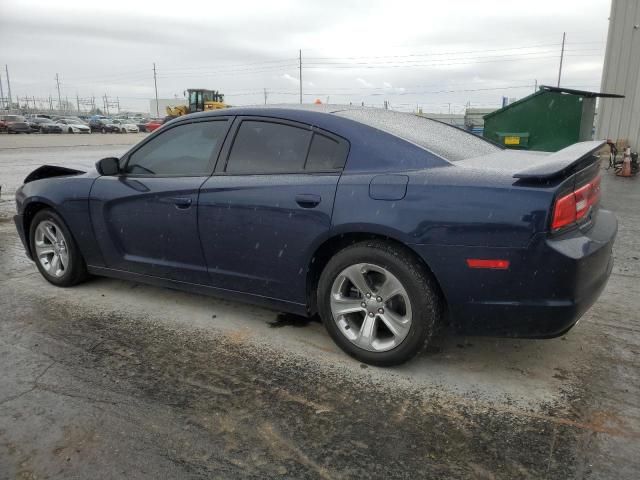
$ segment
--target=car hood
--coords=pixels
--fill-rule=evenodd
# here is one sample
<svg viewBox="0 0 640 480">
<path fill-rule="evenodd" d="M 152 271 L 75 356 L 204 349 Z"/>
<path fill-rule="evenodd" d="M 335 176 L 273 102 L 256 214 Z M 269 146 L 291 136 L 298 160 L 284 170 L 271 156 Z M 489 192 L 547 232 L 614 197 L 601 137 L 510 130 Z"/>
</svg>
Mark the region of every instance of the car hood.
<svg viewBox="0 0 640 480">
<path fill-rule="evenodd" d="M 43 165 L 30 173 L 24 180 L 24 184 L 37 180 L 54 177 L 63 176 L 69 176 L 78 175 L 86 173 L 86 172 L 79 170 L 59 166 L 47 165 Z"/>
</svg>

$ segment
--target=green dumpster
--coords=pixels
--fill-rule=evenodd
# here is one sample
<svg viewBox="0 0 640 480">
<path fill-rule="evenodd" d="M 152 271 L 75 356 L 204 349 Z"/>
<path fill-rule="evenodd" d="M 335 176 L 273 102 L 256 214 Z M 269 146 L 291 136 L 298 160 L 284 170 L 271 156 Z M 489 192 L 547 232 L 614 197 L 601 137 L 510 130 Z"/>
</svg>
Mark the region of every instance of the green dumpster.
<svg viewBox="0 0 640 480">
<path fill-rule="evenodd" d="M 484 116 L 484 137 L 509 148 L 555 152 L 574 143 L 592 139 L 596 101 L 596 97 L 613 97 L 622 98 L 622 95 L 608 94 L 545 86 L 541 86 L 539 90 L 532 94 Z"/>
</svg>

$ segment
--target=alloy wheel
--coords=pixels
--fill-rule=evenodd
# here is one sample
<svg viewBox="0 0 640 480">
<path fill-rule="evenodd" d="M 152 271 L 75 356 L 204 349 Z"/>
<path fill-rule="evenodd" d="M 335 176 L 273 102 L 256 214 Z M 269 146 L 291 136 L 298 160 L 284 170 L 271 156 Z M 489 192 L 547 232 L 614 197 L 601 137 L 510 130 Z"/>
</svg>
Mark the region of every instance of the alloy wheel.
<svg viewBox="0 0 640 480">
<path fill-rule="evenodd" d="M 65 274 L 69 267 L 69 258 L 68 243 L 60 227 L 50 220 L 43 220 L 36 228 L 34 241 L 37 259 L 45 271 L 50 275 L 54 277 L 59 278 Z"/>
<path fill-rule="evenodd" d="M 388 351 L 400 345 L 410 331 L 412 320 L 411 303 L 406 290 L 398 278 L 385 268 L 371 263 L 358 263 L 345 268 L 335 279 L 332 285 L 330 304 L 333 318 L 342 334 L 353 343 L 364 350 L 375 352 Z"/>
</svg>

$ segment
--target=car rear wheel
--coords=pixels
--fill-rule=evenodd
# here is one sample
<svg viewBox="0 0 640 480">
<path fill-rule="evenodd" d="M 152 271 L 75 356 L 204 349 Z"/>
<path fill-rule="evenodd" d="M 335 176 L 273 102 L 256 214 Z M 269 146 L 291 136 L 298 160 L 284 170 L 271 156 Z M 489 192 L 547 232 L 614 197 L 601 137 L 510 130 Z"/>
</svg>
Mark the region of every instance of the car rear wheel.
<svg viewBox="0 0 640 480">
<path fill-rule="evenodd" d="M 406 362 L 420 352 L 427 344 L 441 320 L 441 304 L 434 281 L 407 251 L 385 242 L 374 240 L 355 244 L 341 251 L 330 260 L 321 275 L 318 287 L 318 308 L 324 324 L 334 341 L 348 354 L 365 363 L 382 366 L 396 365 Z"/>
<path fill-rule="evenodd" d="M 68 132 L 69 134 L 73 134 L 74 133 L 72 129 L 70 128 L 69 127 Z"/>
<path fill-rule="evenodd" d="M 87 275 L 86 265 L 75 241 L 61 217 L 52 210 L 46 209 L 37 213 L 31 222 L 30 233 L 31 252 L 39 271 L 46 280 L 57 286 L 66 287 L 74 285 L 85 279 Z"/>
</svg>

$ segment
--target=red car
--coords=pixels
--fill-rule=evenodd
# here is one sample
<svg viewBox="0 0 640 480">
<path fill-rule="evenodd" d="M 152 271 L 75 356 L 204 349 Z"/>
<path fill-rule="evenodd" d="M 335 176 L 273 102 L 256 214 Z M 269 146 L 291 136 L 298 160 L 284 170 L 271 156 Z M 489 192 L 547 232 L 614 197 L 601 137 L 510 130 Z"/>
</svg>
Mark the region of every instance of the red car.
<svg viewBox="0 0 640 480">
<path fill-rule="evenodd" d="M 145 128 L 147 132 L 152 132 L 158 128 L 164 123 L 162 119 L 154 119 L 145 124 Z"/>
</svg>

